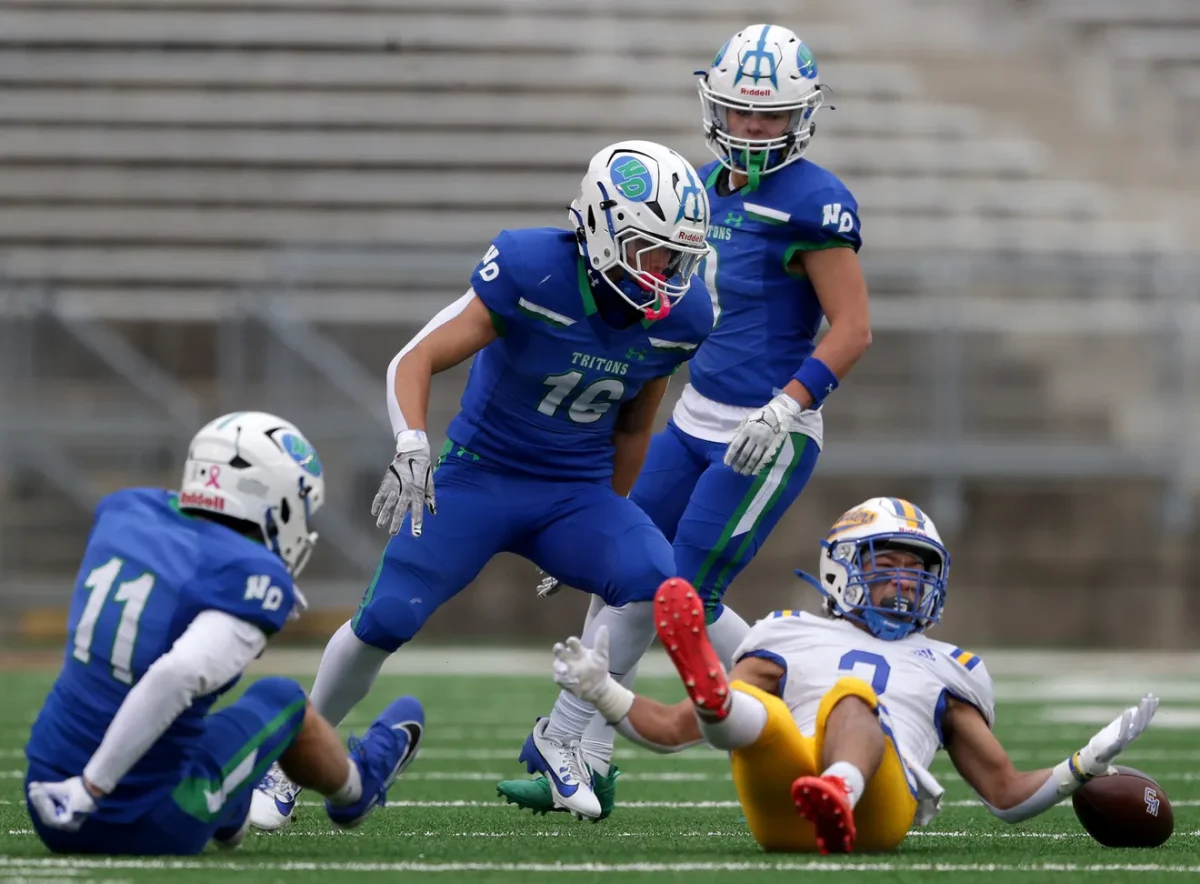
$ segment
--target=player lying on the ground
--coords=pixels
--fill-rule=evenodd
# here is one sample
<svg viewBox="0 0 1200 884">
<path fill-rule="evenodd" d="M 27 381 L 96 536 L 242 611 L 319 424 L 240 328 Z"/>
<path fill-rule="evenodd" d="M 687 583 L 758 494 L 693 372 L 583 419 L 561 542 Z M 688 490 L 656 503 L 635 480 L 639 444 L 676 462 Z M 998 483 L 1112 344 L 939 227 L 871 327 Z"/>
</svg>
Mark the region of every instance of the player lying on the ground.
<svg viewBox="0 0 1200 884">
<path fill-rule="evenodd" d="M 665 429 L 654 436 L 630 497 L 672 541 L 678 575 L 691 582 L 704 601 L 709 639 L 727 667 L 750 626 L 724 602 L 726 590 L 752 559 L 810 479 L 823 445 L 822 407 L 867 348 L 871 340 L 867 289 L 857 254 L 863 242 L 855 198 L 836 175 L 804 158 L 824 99 L 815 59 L 794 32 L 776 25 L 747 26 L 728 40 L 698 80 L 706 142 L 718 159 L 701 169 L 711 207 L 710 252 L 699 272 L 711 290 L 717 323 L 689 367 L 690 378 Z M 581 739 L 605 818 L 615 801 L 616 768 L 611 765 L 614 732 L 598 715 Z M 541 778 L 503 781 L 497 789 L 511 801 L 540 813 L 555 808 L 549 781 Z M 539 595 L 554 592 L 559 573 L 539 585 Z M 818 344 L 815 339 L 824 315 L 830 329 Z M 632 688 L 633 671 L 622 682 Z"/>
<path fill-rule="evenodd" d="M 891 850 L 900 844 L 913 824 L 924 825 L 937 813 L 943 790 L 927 770 L 939 746 L 946 749 L 956 769 L 997 817 L 1014 824 L 1043 812 L 1098 775 L 1148 727 L 1159 702 L 1148 694 L 1055 768 L 1018 772 L 991 730 L 994 711 L 992 681 L 979 657 L 923 634 L 940 619 L 950 558 L 929 518 L 909 502 L 877 497 L 842 515 L 821 544 L 819 581 L 801 574 L 826 596 L 826 617 L 781 610 L 758 622 L 742 645 L 729 680 L 705 633 L 702 601 L 685 580 L 666 580 L 655 596 L 656 629 L 691 698 L 671 706 L 633 694 L 608 674 L 606 634 L 600 632 L 590 650 L 576 638 L 555 646 L 555 681 L 591 704 L 626 737 L 657 752 L 673 752 L 701 741 L 730 752 L 733 777 L 751 833 L 765 850 L 837 852 Z M 907 516 L 895 515 L 897 501 Z"/>
<path fill-rule="evenodd" d="M 267 642 L 305 604 L 292 580 L 306 564 L 317 538 L 308 522 L 325 498 L 321 461 L 302 434 L 288 421 L 265 413 L 247 412 L 224 415 L 201 429 L 190 443 L 181 492 L 134 488 L 113 493 L 99 503 L 71 603 L 64 665 L 33 727 L 27 748 L 27 805 L 37 835 L 55 853 L 148 854 L 199 854 L 210 839 L 222 847 L 237 847 L 246 833 L 252 787 L 275 760 L 291 777 L 325 796 L 328 817 L 340 827 L 357 826 L 385 797 L 387 788 L 417 753 L 424 727 L 422 706 L 410 696 L 394 701 L 374 722 L 360 742 L 351 738 L 349 757 L 332 727 L 311 708 L 300 685 L 286 678 L 262 678 L 226 709 L 209 713 L 218 696 L 231 689 Z"/>
<path fill-rule="evenodd" d="M 658 584 L 676 572 L 672 547 L 642 510 L 627 498 L 650 441 L 652 422 L 670 375 L 695 352 L 713 327 L 713 311 L 708 292 L 693 272 L 707 251 L 708 201 L 694 169 L 678 153 L 651 142 L 629 141 L 609 146 L 593 157 L 570 209 L 571 227 L 501 231 L 473 273 L 469 292 L 433 319 L 393 360 L 388 373 L 388 405 L 398 448 L 371 509 L 393 535 L 356 615 L 330 638 L 312 690 L 313 706 L 335 725 L 365 696 L 388 656 L 414 637 L 435 611 L 469 584 L 492 557 L 505 550 L 520 555 L 606 602 L 593 623 L 611 626 L 611 663 L 619 674 L 634 666 L 654 637 L 651 599 Z M 595 710 L 563 691 L 550 718 L 541 720 L 525 744 L 521 760 L 550 777 L 557 805 L 594 818 L 601 812 L 579 748 L 580 737 Z M 431 376 L 476 355 L 437 467 L 436 511 L 426 419 Z M 252 824 L 272 830 L 285 824 L 295 803 L 295 786 L 273 769 L 253 801 Z"/>
</svg>

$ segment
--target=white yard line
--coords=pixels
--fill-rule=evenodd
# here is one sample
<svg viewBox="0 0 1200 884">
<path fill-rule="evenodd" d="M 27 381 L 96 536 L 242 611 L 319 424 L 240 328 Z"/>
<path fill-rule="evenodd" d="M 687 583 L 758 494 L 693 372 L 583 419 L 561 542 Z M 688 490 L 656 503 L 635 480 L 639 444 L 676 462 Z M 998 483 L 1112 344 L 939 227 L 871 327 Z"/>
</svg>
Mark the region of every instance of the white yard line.
<svg viewBox="0 0 1200 884">
<path fill-rule="evenodd" d="M 457 839 L 532 838 L 592 837 L 592 829 L 580 826 L 569 829 L 545 831 L 485 831 L 463 832 L 425 831 L 387 832 L 388 838 L 453 838 Z M 967 838 L 1011 840 L 1063 840 L 1088 838 L 1087 833 L 1000 832 L 927 831 L 917 830 L 909 833 L 909 838 L 956 839 Z M 634 832 L 605 830 L 602 835 L 607 838 L 660 838 L 664 835 L 675 837 L 707 837 L 749 839 L 751 835 L 748 830 L 732 831 L 702 831 L 664 832 L 660 830 Z M 276 837 L 280 836 L 314 838 L 337 837 L 364 837 L 366 833 L 333 829 L 325 831 L 286 831 L 274 833 L 263 833 L 262 837 Z M 13 829 L 8 831 L 8 836 L 35 836 L 33 829 Z M 1200 832 L 1177 832 L 1173 837 L 1199 837 Z"/>
<path fill-rule="evenodd" d="M 1064 873 L 1157 871 L 1190 874 L 1200 873 L 1200 865 L 1153 863 L 1108 863 L 1086 864 L 1064 863 L 992 864 L 965 863 L 841 862 L 818 860 L 731 862 L 534 863 L 460 862 L 332 862 L 272 861 L 265 858 L 252 861 L 202 861 L 198 860 L 10 858 L 0 856 L 0 869 L 22 870 L 56 868 L 67 869 L 184 871 L 197 870 L 242 872 L 260 875 L 264 872 L 459 873 L 469 872 L 568 873 L 647 873 L 709 871 L 742 872 L 751 871 L 859 873 L 870 872 L 934 872 L 965 873 L 1060 872 Z"/>
</svg>

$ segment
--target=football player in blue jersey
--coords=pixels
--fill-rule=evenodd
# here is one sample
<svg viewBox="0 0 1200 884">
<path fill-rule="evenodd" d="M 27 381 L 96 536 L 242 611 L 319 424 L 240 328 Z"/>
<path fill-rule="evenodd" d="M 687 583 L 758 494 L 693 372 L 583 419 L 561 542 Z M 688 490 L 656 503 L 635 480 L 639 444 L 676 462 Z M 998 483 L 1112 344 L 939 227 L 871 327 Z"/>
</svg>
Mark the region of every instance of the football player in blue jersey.
<svg viewBox="0 0 1200 884">
<path fill-rule="evenodd" d="M 415 636 L 434 611 L 464 588 L 497 552 L 515 552 L 604 601 L 592 627 L 610 625 L 613 670 L 621 675 L 641 657 L 654 636 L 651 598 L 659 584 L 676 571 L 671 545 L 642 509 L 627 498 L 649 446 L 653 419 L 671 374 L 696 352 L 713 327 L 712 301 L 694 271 L 707 253 L 708 202 L 699 175 L 679 154 L 656 143 L 630 140 L 609 146 L 594 156 L 569 211 L 570 229 L 546 228 L 503 231 L 495 238 L 472 275 L 470 291 L 435 317 L 394 359 L 388 370 L 388 403 L 397 449 L 371 510 L 393 535 L 354 618 L 337 631 L 327 648 L 313 687 L 312 704 L 336 724 L 365 696 L 386 658 Z M 563 691 L 550 717 L 539 721 L 520 755 L 530 770 L 547 773 L 556 805 L 584 817 L 598 817 L 600 808 L 582 759 L 579 739 L 595 710 Z M 434 474 L 425 427 L 431 376 L 475 355 L 470 375 Z M 272 770 L 255 797 L 251 823 L 265 830 L 284 826 L 295 804 L 296 784 Z"/>
<path fill-rule="evenodd" d="M 712 250 L 700 269 L 714 306 L 715 328 L 690 365 L 690 377 L 666 429 L 654 437 L 631 497 L 672 541 L 679 575 L 689 580 L 704 599 L 709 637 L 727 666 L 750 626 L 722 602 L 725 590 L 750 561 L 811 476 L 823 442 L 822 406 L 871 341 L 867 292 L 857 255 L 861 240 L 856 200 L 837 176 L 802 157 L 815 132 L 814 116 L 824 101 L 813 54 L 793 31 L 763 23 L 744 28 L 722 46 L 708 70 L 698 72 L 706 141 L 717 160 L 702 168 L 712 213 L 709 240 Z M 598 717 L 581 741 L 608 814 L 613 802 L 612 730 Z M 541 779 L 500 782 L 500 795 L 540 813 L 553 808 L 547 783 Z M 563 575 L 550 572 L 537 589 L 542 596 L 553 593 Z M 815 340 L 824 316 L 830 329 L 818 344 Z"/>
<path fill-rule="evenodd" d="M 327 815 L 340 827 L 356 826 L 383 800 L 388 787 L 416 754 L 424 727 L 422 706 L 410 696 L 391 703 L 347 754 L 332 727 L 313 710 L 299 684 L 285 678 L 262 678 L 225 709 L 210 712 L 217 698 L 231 688 L 276 632 L 305 605 L 292 580 L 306 564 L 317 538 L 308 521 L 324 500 L 324 476 L 318 455 L 295 426 L 271 414 L 248 412 L 226 415 L 205 426 L 191 441 L 181 490 L 129 489 L 111 494 L 99 503 L 71 602 L 63 668 L 33 726 L 27 749 L 26 795 L 34 829 L 47 847 L 59 853 L 197 854 L 210 842 L 234 848 L 245 838 L 252 788 L 273 762 L 326 797 Z"/>
</svg>

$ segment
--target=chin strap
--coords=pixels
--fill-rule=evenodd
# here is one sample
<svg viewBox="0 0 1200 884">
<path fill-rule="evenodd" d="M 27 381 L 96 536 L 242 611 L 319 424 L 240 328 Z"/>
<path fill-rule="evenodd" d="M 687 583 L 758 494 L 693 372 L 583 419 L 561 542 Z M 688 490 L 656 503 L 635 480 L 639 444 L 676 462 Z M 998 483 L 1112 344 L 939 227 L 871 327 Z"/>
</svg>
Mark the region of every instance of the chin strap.
<svg viewBox="0 0 1200 884">
<path fill-rule="evenodd" d="M 769 158 L 769 151 L 760 151 L 741 150 L 740 155 L 742 169 L 747 177 L 746 190 L 755 190 L 759 187 L 763 174 L 763 170 Z"/>
</svg>

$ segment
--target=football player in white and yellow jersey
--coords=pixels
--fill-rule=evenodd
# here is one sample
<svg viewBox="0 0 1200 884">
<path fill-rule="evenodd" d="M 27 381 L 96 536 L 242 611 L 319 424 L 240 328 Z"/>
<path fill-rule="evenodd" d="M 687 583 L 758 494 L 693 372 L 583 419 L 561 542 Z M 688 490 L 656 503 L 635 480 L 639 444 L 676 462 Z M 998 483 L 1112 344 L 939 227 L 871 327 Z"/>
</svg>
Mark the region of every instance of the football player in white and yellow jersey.
<svg viewBox="0 0 1200 884">
<path fill-rule="evenodd" d="M 599 633 L 591 649 L 574 638 L 555 646 L 555 681 L 594 706 L 624 736 L 655 751 L 672 752 L 703 741 L 730 753 L 734 781 L 750 830 L 764 850 L 838 852 L 891 850 L 900 845 L 912 825 L 924 825 L 936 815 L 944 791 L 927 770 L 938 748 L 945 748 L 957 770 L 996 816 L 1013 824 L 1045 811 L 1098 774 L 1149 725 L 1159 702 L 1149 694 L 1093 737 L 1086 746 L 1053 768 L 1019 772 L 992 732 L 994 700 L 992 680 L 980 657 L 923 633 L 939 621 L 946 594 L 950 558 L 930 518 L 911 503 L 897 498 L 874 498 L 842 515 L 822 541 L 818 579 L 797 571 L 825 596 L 825 617 L 780 610 L 757 622 L 735 655 L 735 665 L 728 678 L 705 632 L 703 602 L 686 580 L 666 580 L 655 597 L 657 631 L 691 698 L 671 706 L 633 694 L 608 675 L 606 633 Z"/>
</svg>

